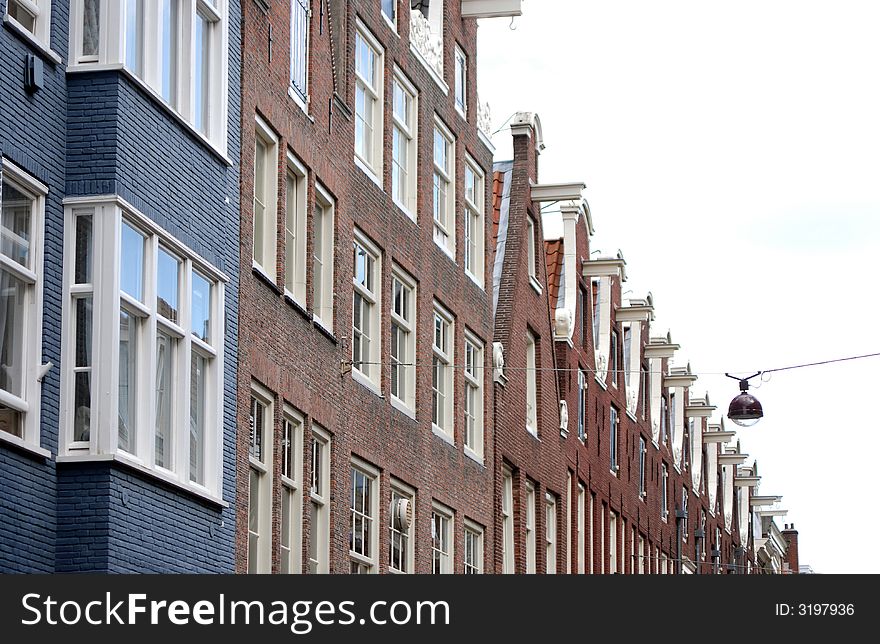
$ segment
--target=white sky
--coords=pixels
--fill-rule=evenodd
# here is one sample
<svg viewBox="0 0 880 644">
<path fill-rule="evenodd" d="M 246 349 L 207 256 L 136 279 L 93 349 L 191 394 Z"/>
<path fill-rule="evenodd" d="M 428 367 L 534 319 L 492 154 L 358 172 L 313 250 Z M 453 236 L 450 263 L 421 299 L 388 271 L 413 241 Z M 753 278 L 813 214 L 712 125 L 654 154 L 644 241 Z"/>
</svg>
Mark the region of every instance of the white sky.
<svg viewBox="0 0 880 644">
<path fill-rule="evenodd" d="M 478 68 L 480 96 L 491 104 L 494 130 L 514 111 L 537 111 L 542 121 L 546 149 L 539 159 L 541 182 L 584 180 L 596 230 L 591 247 L 612 255 L 621 248 L 627 261 L 629 297 L 655 296 L 655 335 L 668 330 L 682 347 L 679 357 L 701 375 L 693 391 L 709 393 L 719 419 L 737 390 L 735 382 L 715 373 L 754 371 L 879 351 L 877 285 L 880 272 L 880 37 L 880 3 L 874 1 L 740 0 L 736 2 L 608 0 L 524 0 L 521 18 L 480 21 Z M 752 429 L 737 428 L 743 450 L 758 460 L 762 494 L 781 494 L 789 514 L 776 523 L 794 523 L 799 532 L 800 560 L 820 572 L 880 572 L 878 560 L 869 553 L 872 539 L 880 530 L 876 484 L 880 357 L 777 373 L 754 393 L 764 405 L 765 418 Z M 511 158 L 510 133 L 506 128 L 493 136 L 497 159 Z"/>
</svg>

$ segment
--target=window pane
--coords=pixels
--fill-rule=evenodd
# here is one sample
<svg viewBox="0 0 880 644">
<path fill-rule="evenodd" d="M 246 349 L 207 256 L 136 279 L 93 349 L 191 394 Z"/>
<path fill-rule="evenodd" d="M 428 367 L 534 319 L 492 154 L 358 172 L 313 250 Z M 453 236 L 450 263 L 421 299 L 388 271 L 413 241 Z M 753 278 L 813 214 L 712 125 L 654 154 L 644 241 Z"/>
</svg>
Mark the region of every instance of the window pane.
<svg viewBox="0 0 880 644">
<path fill-rule="evenodd" d="M 179 318 L 178 293 L 179 289 L 179 274 L 180 264 L 179 260 L 160 247 L 158 255 L 157 304 L 158 313 L 173 322 L 178 322 Z"/>
<path fill-rule="evenodd" d="M 208 115 L 209 93 L 208 87 L 210 76 L 210 44 L 212 32 L 211 28 L 213 23 L 197 12 L 195 20 L 194 75 L 194 124 L 197 130 L 207 134 L 208 124 Z"/>
<path fill-rule="evenodd" d="M 290 558 L 290 550 L 291 546 L 290 531 L 292 497 L 293 497 L 292 491 L 286 487 L 282 487 L 281 515 L 281 524 L 280 547 L 281 551 L 280 564 L 280 571 L 283 575 L 291 573 Z"/>
<path fill-rule="evenodd" d="M 318 563 L 319 541 L 321 539 L 319 522 L 320 508 L 313 500 L 310 504 L 310 524 L 309 547 L 309 572 L 315 575 L 318 571 Z"/>
<path fill-rule="evenodd" d="M 170 469 L 172 465 L 172 454 L 173 450 L 172 435 L 172 412 L 174 405 L 174 367 L 176 348 L 176 341 L 161 331 L 157 335 L 156 394 L 155 465 Z"/>
<path fill-rule="evenodd" d="M 299 215 L 298 208 L 298 196 L 297 191 L 298 179 L 295 175 L 288 173 L 286 183 L 286 202 L 285 235 L 284 245 L 285 249 L 285 285 L 288 290 L 294 293 L 296 286 L 296 281 L 304 282 L 299 265 L 297 248 L 298 220 Z"/>
<path fill-rule="evenodd" d="M 304 99 L 306 98 L 307 86 L 308 33 L 308 10 L 309 0 L 292 0 L 291 7 L 291 56 L 290 79 L 292 88 Z"/>
<path fill-rule="evenodd" d="M 207 401 L 206 396 L 208 360 L 194 350 L 191 355 L 190 413 L 190 480 L 199 484 L 204 484 L 205 446 L 205 432 Z"/>
<path fill-rule="evenodd" d="M 137 354 L 137 341 L 138 319 L 123 309 L 120 313 L 119 344 L 119 375 L 118 398 L 118 448 L 134 454 L 136 441 Z"/>
<path fill-rule="evenodd" d="M 141 74 L 140 61 L 140 52 L 141 48 L 140 44 L 141 22 L 141 0 L 126 0 L 125 7 L 125 62 L 126 66 L 137 74 Z"/>
<path fill-rule="evenodd" d="M 261 266 L 265 266 L 265 245 L 264 240 L 266 232 L 266 168 L 267 146 L 261 138 L 257 135 L 255 146 L 254 202 L 253 258 Z"/>
<path fill-rule="evenodd" d="M 93 218 L 91 214 L 82 214 L 76 216 L 75 235 L 75 244 L 74 281 L 78 284 L 91 283 L 92 279 L 92 257 L 93 231 L 92 224 Z"/>
<path fill-rule="evenodd" d="M 121 254 L 120 269 L 120 289 L 138 301 L 143 301 L 144 246 L 144 236 L 126 222 L 122 222 Z"/>
<path fill-rule="evenodd" d="M 9 0 L 7 8 L 8 14 L 22 25 L 26 29 L 32 33 L 35 33 L 36 16 L 22 3 L 17 0 Z"/>
<path fill-rule="evenodd" d="M 177 30 L 178 0 L 160 0 L 160 11 L 159 34 L 160 50 L 161 96 L 173 106 L 176 102 L 177 54 Z"/>
<path fill-rule="evenodd" d="M 83 297 L 75 299 L 75 343 L 74 347 L 75 359 L 75 367 L 89 367 L 91 363 L 92 325 L 92 297 Z"/>
<path fill-rule="evenodd" d="M 2 189 L 2 221 L 0 221 L 0 253 L 24 266 L 30 267 L 30 240 L 32 200 L 27 196 L 9 184 L 4 183 Z"/>
<path fill-rule="evenodd" d="M 90 438 L 90 417 L 91 395 L 90 371 L 74 373 L 74 441 L 88 441 Z"/>
<path fill-rule="evenodd" d="M 83 33 L 82 52 L 83 56 L 98 56 L 100 0 L 84 0 L 83 29 Z"/>
<path fill-rule="evenodd" d="M 210 332 L 211 310 L 211 284 L 208 280 L 198 273 L 193 270 L 192 277 L 192 333 L 197 337 L 206 342 L 211 342 Z"/>
<path fill-rule="evenodd" d="M 5 270 L 0 269 L 0 388 L 16 396 L 22 396 L 22 376 L 23 368 L 25 299 L 28 287 L 24 282 Z"/>
<path fill-rule="evenodd" d="M 396 4 L 398 0 L 382 0 L 382 10 L 383 14 L 389 18 L 392 22 L 396 24 Z"/>
<path fill-rule="evenodd" d="M 313 439 L 312 444 L 312 457 L 311 459 L 312 469 L 311 492 L 319 496 L 323 496 L 322 475 L 322 457 L 323 445 L 318 441 Z"/>
</svg>

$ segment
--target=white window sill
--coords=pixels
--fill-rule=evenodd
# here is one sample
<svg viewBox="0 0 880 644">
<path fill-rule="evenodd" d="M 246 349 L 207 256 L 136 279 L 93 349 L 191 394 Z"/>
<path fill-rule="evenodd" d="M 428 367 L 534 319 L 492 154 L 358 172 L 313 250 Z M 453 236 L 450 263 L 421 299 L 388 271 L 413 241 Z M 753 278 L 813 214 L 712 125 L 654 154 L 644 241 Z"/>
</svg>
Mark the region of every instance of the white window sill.
<svg viewBox="0 0 880 644">
<path fill-rule="evenodd" d="M 467 122 L 467 111 L 466 106 L 464 110 L 462 110 L 456 103 L 455 108 L 455 110 L 458 115 L 466 122 Z"/>
<path fill-rule="evenodd" d="M 432 422 L 432 432 L 444 441 L 453 446 L 454 446 L 454 440 L 452 436 L 444 430 Z"/>
<path fill-rule="evenodd" d="M 55 64 L 60 64 L 63 62 L 61 56 L 51 49 L 49 45 L 43 42 L 13 18 L 6 14 L 3 21 L 7 27 L 27 42 L 31 46 L 36 49 L 41 56 L 48 59 Z"/>
<path fill-rule="evenodd" d="M 454 250 L 450 249 L 449 247 L 438 242 L 436 238 L 434 241 L 435 245 L 456 265 L 454 254 Z"/>
<path fill-rule="evenodd" d="M 464 450 L 465 455 L 476 462 L 481 466 L 485 465 L 483 456 L 478 454 L 465 445 Z"/>
<path fill-rule="evenodd" d="M 608 386 L 606 382 L 599 378 L 598 373 L 594 373 L 594 378 L 597 383 L 602 387 L 602 389 L 607 391 L 608 387 Z"/>
<path fill-rule="evenodd" d="M 381 398 L 384 398 L 379 385 L 360 372 L 360 371 L 353 367 L 352 370 L 352 379 L 357 382 L 376 395 Z M 376 364 L 371 366 L 377 366 Z"/>
<path fill-rule="evenodd" d="M 313 313 L 313 324 L 317 325 L 322 329 L 329 335 L 335 337 L 333 331 L 332 326 L 325 323 L 318 315 Z"/>
<path fill-rule="evenodd" d="M 534 438 L 534 439 L 539 440 L 537 430 L 534 430 L 527 425 L 525 428 L 528 435 L 529 435 Z"/>
<path fill-rule="evenodd" d="M 313 123 L 315 122 L 314 116 L 309 113 L 307 104 L 299 94 L 288 84 L 288 94 L 291 99 L 299 106 L 307 118 Z"/>
<path fill-rule="evenodd" d="M 539 296 L 543 293 L 543 287 L 533 275 L 530 275 L 529 278 L 530 284 L 535 291 L 536 291 Z"/>
<path fill-rule="evenodd" d="M 52 455 L 50 451 L 29 442 L 5 431 L 0 431 L 0 443 L 6 443 L 44 458 L 51 459 Z"/>
<path fill-rule="evenodd" d="M 362 170 L 373 183 L 374 183 L 384 192 L 381 182 L 374 169 L 373 169 L 355 153 L 354 160 L 355 165 Z"/>
<path fill-rule="evenodd" d="M 417 219 L 415 214 L 408 208 L 399 201 L 397 199 L 393 199 L 393 202 L 397 208 L 403 212 L 407 217 L 415 223 L 417 223 Z"/>
<path fill-rule="evenodd" d="M 477 128 L 478 139 L 482 142 L 487 149 L 494 154 L 496 149 L 489 138 L 489 134 L 485 133 L 479 128 Z"/>
<path fill-rule="evenodd" d="M 634 422 L 638 422 L 638 421 L 635 415 L 633 414 L 628 410 L 625 411 L 626 415 Z"/>
<path fill-rule="evenodd" d="M 465 273 L 468 278 L 477 286 L 482 290 L 485 290 L 485 288 L 482 280 L 480 279 L 467 269 L 465 269 Z"/>
<path fill-rule="evenodd" d="M 620 475 L 618 474 L 619 470 L 619 466 L 615 467 L 617 468 L 610 468 L 610 473 L 616 478 Z"/>
<path fill-rule="evenodd" d="M 83 73 L 101 71 L 119 71 L 124 74 L 136 85 L 141 89 L 176 121 L 225 164 L 231 168 L 234 164 L 227 154 L 225 149 L 219 146 L 196 128 L 158 93 L 144 81 L 133 73 L 121 63 L 105 64 L 81 63 L 68 65 L 67 73 Z M 222 127 L 227 128 L 225 122 Z"/>
<path fill-rule="evenodd" d="M 394 408 L 413 420 L 416 420 L 416 416 L 415 411 L 398 398 L 392 394 L 390 398 L 391 404 Z"/>
<path fill-rule="evenodd" d="M 60 455 L 55 459 L 59 463 L 102 462 L 108 462 L 112 461 L 131 468 L 146 475 L 160 480 L 204 500 L 223 508 L 229 507 L 228 503 L 207 489 L 192 483 L 185 483 L 166 470 L 149 468 L 139 462 L 118 453 L 102 454 Z"/>
<path fill-rule="evenodd" d="M 381 12 L 382 17 L 387 25 L 399 39 L 399 34 L 397 30 L 397 25 L 383 12 Z"/>
<path fill-rule="evenodd" d="M 350 550 L 349 552 L 351 559 L 358 563 L 369 567 L 369 574 L 377 574 L 378 566 L 376 561 L 359 554 Z M 370 535 L 371 545 L 372 543 L 373 535 Z"/>
<path fill-rule="evenodd" d="M 274 285 L 276 284 L 275 278 L 269 275 L 267 271 L 255 260 L 252 260 L 252 267 L 253 271 L 259 273 L 265 280 Z"/>
<path fill-rule="evenodd" d="M 414 44 L 410 43 L 410 50 L 415 55 L 416 59 L 428 72 L 430 76 L 444 94 L 448 96 L 449 90 L 448 86 L 442 78 L 432 66 L 428 63 L 417 49 Z"/>
</svg>

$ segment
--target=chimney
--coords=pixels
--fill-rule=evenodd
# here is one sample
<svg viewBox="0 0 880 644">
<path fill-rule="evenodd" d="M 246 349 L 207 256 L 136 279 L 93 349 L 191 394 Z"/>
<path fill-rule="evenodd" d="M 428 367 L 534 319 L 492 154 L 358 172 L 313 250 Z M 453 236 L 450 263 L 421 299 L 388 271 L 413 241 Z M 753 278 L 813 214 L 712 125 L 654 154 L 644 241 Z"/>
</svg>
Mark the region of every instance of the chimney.
<svg viewBox="0 0 880 644">
<path fill-rule="evenodd" d="M 785 557 L 786 562 L 788 563 L 791 574 L 797 574 L 799 569 L 798 542 L 798 533 L 793 523 L 791 524 L 785 524 L 785 529 L 782 534 L 788 544 Z"/>
</svg>

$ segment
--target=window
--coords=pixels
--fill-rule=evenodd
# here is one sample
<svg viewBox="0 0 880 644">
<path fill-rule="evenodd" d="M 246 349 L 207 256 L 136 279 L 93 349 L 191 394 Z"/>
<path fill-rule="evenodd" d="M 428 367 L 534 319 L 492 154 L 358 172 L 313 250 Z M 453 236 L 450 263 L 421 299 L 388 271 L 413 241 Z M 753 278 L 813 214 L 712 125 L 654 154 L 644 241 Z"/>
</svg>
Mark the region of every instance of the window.
<svg viewBox="0 0 880 644">
<path fill-rule="evenodd" d="M 143 27 L 144 21 L 143 0 L 125 0 L 124 14 L 124 62 L 126 67 L 135 74 L 139 76 L 143 75 Z"/>
<path fill-rule="evenodd" d="M 38 379 L 42 354 L 42 296 L 44 213 L 47 188 L 29 177 L 4 158 L 2 170 L 2 216 L 0 220 L 0 437 L 39 448 L 40 436 L 41 385 Z M 89 397 L 89 381 L 92 307 L 91 286 L 91 215 L 87 212 L 80 224 L 82 242 L 76 246 L 78 271 L 76 278 L 83 282 L 82 295 L 77 311 L 82 324 L 82 332 L 77 337 L 75 356 L 84 373 L 81 380 L 85 398 Z"/>
<path fill-rule="evenodd" d="M 74 50 L 73 56 L 78 63 L 99 62 L 99 48 L 101 13 L 101 0 L 83 0 L 72 5 L 74 26 L 81 26 L 81 31 L 72 43 Z M 14 4 L 15 0 L 10 5 Z"/>
<path fill-rule="evenodd" d="M 536 436 L 538 435 L 537 412 L 537 370 L 536 347 L 536 338 L 531 332 L 527 332 L 526 347 L 526 364 L 525 368 L 526 374 L 526 430 Z"/>
<path fill-rule="evenodd" d="M 268 573 L 272 571 L 272 531 L 273 441 L 274 428 L 272 394 L 253 383 L 250 406 L 249 470 L 248 515 L 248 540 L 247 573 Z"/>
<path fill-rule="evenodd" d="M 464 241 L 464 263 L 466 272 L 478 285 L 483 286 L 484 264 L 484 236 L 483 232 L 484 224 L 483 218 L 484 206 L 484 174 L 469 156 L 466 158 L 464 180 L 465 184 Z"/>
<path fill-rule="evenodd" d="M 641 405 L 641 419 L 645 420 L 647 417 L 649 394 L 651 383 L 650 377 L 651 375 L 647 365 L 643 363 L 641 373 L 641 385 L 640 389 Z"/>
<path fill-rule="evenodd" d="M 284 247 L 285 251 L 285 289 L 288 295 L 302 306 L 306 306 L 306 269 L 307 265 L 306 244 L 307 178 L 305 166 L 288 151 L 287 162 Z"/>
<path fill-rule="evenodd" d="M 579 343 L 581 347 L 585 347 L 586 331 L 588 319 L 587 314 L 587 306 L 588 298 L 583 288 L 578 288 L 578 309 L 580 312 L 579 339 Z"/>
<path fill-rule="evenodd" d="M 535 486 L 532 482 L 528 481 L 526 485 L 525 541 L 526 547 L 526 574 L 534 574 L 536 571 L 536 561 L 537 557 L 536 546 L 536 528 L 535 524 L 536 512 L 536 493 Z"/>
<path fill-rule="evenodd" d="M 502 574 L 511 574 L 515 573 L 514 562 L 513 507 L 513 479 L 512 472 L 504 467 L 502 475 Z"/>
<path fill-rule="evenodd" d="M 609 415 L 610 421 L 609 433 L 610 439 L 610 470 L 615 473 L 619 470 L 618 455 L 618 451 L 619 447 L 618 442 L 619 425 L 618 410 L 613 406 L 611 406 Z"/>
<path fill-rule="evenodd" d="M 381 284 L 381 259 L 378 249 L 359 231 L 355 229 L 353 247 L 353 263 L 354 269 L 353 282 L 352 351 L 353 373 L 362 377 L 376 388 L 380 387 L 381 324 L 379 288 Z"/>
<path fill-rule="evenodd" d="M 14 20 L 16 24 L 34 36 L 35 39 L 48 48 L 50 37 L 51 0 L 7 0 L 7 17 Z"/>
<path fill-rule="evenodd" d="M 114 197 L 91 204 L 79 203 L 67 207 L 65 226 L 68 235 L 65 244 L 66 276 L 63 334 L 62 412 L 65 453 L 105 454 L 113 450 L 137 468 L 158 474 L 198 493 L 219 496 L 222 485 L 223 373 L 224 306 L 223 275 L 138 212 L 122 208 Z M 100 391 L 111 392 L 104 403 L 96 405 Z M 100 309 L 91 307 L 93 299 L 104 303 Z M 103 329 L 100 341 L 92 337 L 98 329 Z M 103 257 L 106 261 L 93 265 L 93 257 Z"/>
<path fill-rule="evenodd" d="M 462 116 L 466 118 L 467 110 L 467 55 L 456 45 L 455 52 L 455 76 L 454 80 L 455 100 L 455 107 Z"/>
<path fill-rule="evenodd" d="M 618 571 L 618 516 L 613 510 L 610 514 L 609 527 L 609 574 L 616 574 Z"/>
<path fill-rule="evenodd" d="M 587 375 L 582 371 L 578 371 L 578 437 L 581 441 L 585 441 L 586 436 L 587 416 L 587 405 L 588 401 L 587 392 Z"/>
<path fill-rule="evenodd" d="M 159 71 L 158 88 L 162 98 L 171 105 L 176 107 L 178 100 L 177 94 L 178 58 L 178 24 L 180 17 L 178 13 L 179 0 L 157 0 L 159 14 L 157 35 L 158 39 L 157 51 Z"/>
<path fill-rule="evenodd" d="M 661 518 L 666 521 L 668 514 L 668 499 L 667 495 L 668 487 L 668 469 L 666 463 L 661 463 L 661 479 L 660 483 L 661 487 Z"/>
<path fill-rule="evenodd" d="M 435 119 L 433 146 L 433 203 L 434 241 L 448 254 L 454 257 L 455 249 L 455 195 L 454 191 L 455 171 L 455 144 L 453 136 L 445 126 Z"/>
<path fill-rule="evenodd" d="M 677 421 L 676 408 L 676 398 L 675 393 L 673 390 L 669 395 L 669 420 L 668 424 L 669 432 L 669 437 L 674 446 L 676 442 L 676 434 L 678 430 L 676 426 Z"/>
<path fill-rule="evenodd" d="M 432 574 L 453 574 L 453 514 L 451 509 L 434 502 L 432 513 Z"/>
<path fill-rule="evenodd" d="M 397 481 L 392 480 L 391 501 L 389 512 L 389 571 L 400 573 L 410 573 L 414 571 L 413 520 L 415 515 L 414 510 L 414 503 L 415 493 L 413 489 Z"/>
<path fill-rule="evenodd" d="M 630 386 L 631 354 L 632 330 L 631 326 L 624 327 L 623 348 L 623 360 L 624 378 L 625 386 L 628 390 Z"/>
<path fill-rule="evenodd" d="M 378 571 L 377 551 L 378 547 L 378 473 L 374 468 L 359 460 L 354 460 L 351 469 L 350 541 L 350 573 L 355 574 L 370 574 Z"/>
<path fill-rule="evenodd" d="M 417 210 L 417 164 L 418 160 L 417 139 L 418 93 L 413 85 L 395 68 L 392 84 L 392 196 L 395 203 L 411 218 L 415 221 Z"/>
<path fill-rule="evenodd" d="M 454 407 L 453 388 L 453 374 L 452 357 L 454 353 L 453 321 L 450 314 L 441 307 L 435 303 L 434 308 L 434 326 L 432 372 L 432 418 L 433 428 L 445 435 L 452 441 L 453 435 L 453 411 Z"/>
<path fill-rule="evenodd" d="M 384 52 L 379 44 L 362 23 L 358 22 L 355 40 L 355 81 L 355 158 L 362 163 L 362 167 L 378 181 L 382 173 L 382 142 L 383 104 L 382 93 L 383 89 L 382 76 Z"/>
<path fill-rule="evenodd" d="M 665 444 L 667 437 L 668 409 L 666 396 L 662 396 L 661 399 L 660 428 L 660 434 L 661 444 Z"/>
<path fill-rule="evenodd" d="M 537 281 L 536 266 L 537 268 L 536 237 L 535 222 L 529 214 L 526 219 L 526 236 L 527 250 L 528 274 L 534 285 Z"/>
<path fill-rule="evenodd" d="M 600 314 L 600 280 L 594 277 L 591 281 L 592 311 L 592 319 L 593 341 L 594 348 L 598 348 L 599 340 Z"/>
<path fill-rule="evenodd" d="M 546 574 L 556 574 L 557 560 L 557 548 L 556 544 L 557 536 L 557 503 L 556 498 L 552 493 L 547 493 L 545 499 L 545 522 L 546 538 L 545 558 Z"/>
<path fill-rule="evenodd" d="M 637 568 L 638 574 L 646 574 L 645 562 L 646 554 L 645 544 L 645 540 L 643 536 L 639 535 L 638 540 L 638 545 Z"/>
<path fill-rule="evenodd" d="M 603 502 L 600 506 L 600 513 L 599 515 L 600 521 L 599 565 L 599 574 L 606 574 L 606 564 L 605 560 L 606 550 L 606 536 L 605 532 L 607 507 Z"/>
<path fill-rule="evenodd" d="M 682 523 L 682 540 L 686 542 L 689 534 L 688 515 L 688 492 L 687 488 L 683 486 L 682 489 L 682 498 L 681 507 L 684 517 Z"/>
<path fill-rule="evenodd" d="M 583 485 L 579 483 L 578 486 L 577 526 L 577 570 L 578 574 L 585 574 L 585 518 L 586 506 L 585 489 Z"/>
<path fill-rule="evenodd" d="M 308 88 L 309 34 L 309 27 L 311 12 L 309 5 L 311 0 L 291 0 L 291 24 L 290 31 L 291 35 L 290 58 L 290 84 L 293 96 L 304 108 L 309 101 Z"/>
<path fill-rule="evenodd" d="M 394 267 L 392 272 L 390 357 L 391 361 L 390 375 L 392 403 L 400 403 L 407 411 L 415 413 L 416 361 L 415 353 L 416 343 L 416 287 L 413 279 L 397 267 Z"/>
<path fill-rule="evenodd" d="M 483 537 L 484 531 L 482 527 L 470 521 L 466 520 L 464 534 L 464 574 L 483 574 Z"/>
<path fill-rule="evenodd" d="M 312 226 L 312 310 L 316 321 L 329 331 L 333 331 L 333 288 L 334 270 L 333 266 L 334 248 L 334 226 L 335 208 L 333 200 L 320 184 L 316 184 L 316 201 Z"/>
<path fill-rule="evenodd" d="M 589 541 L 591 550 L 591 554 L 589 563 L 590 567 L 589 573 L 594 575 L 595 563 L 595 534 L 594 536 L 595 518 L 594 509 L 596 502 L 595 494 L 591 494 L 590 497 L 589 511 L 587 515 L 590 522 L 589 529 Z"/>
<path fill-rule="evenodd" d="M 471 334 L 466 332 L 465 339 L 465 361 L 464 378 L 465 398 L 464 402 L 465 422 L 465 448 L 479 460 L 483 458 L 483 380 L 484 376 L 483 359 L 483 344 Z"/>
<path fill-rule="evenodd" d="M 284 408 L 281 442 L 281 516 L 280 539 L 280 572 L 298 574 L 302 572 L 301 552 L 302 548 L 302 470 L 303 424 L 302 416 L 289 407 Z"/>
<path fill-rule="evenodd" d="M 619 346 L 618 341 L 618 334 L 616 330 L 612 330 L 610 338 L 610 368 L 609 370 L 611 379 L 611 383 L 614 387 L 618 387 L 619 372 L 618 349 Z"/>
<path fill-rule="evenodd" d="M 215 58 L 220 38 L 220 16 L 215 9 L 213 0 L 203 0 L 196 3 L 193 71 L 194 75 L 193 86 L 193 123 L 197 130 L 209 137 L 216 128 L 223 125 L 212 123 L 211 103 L 214 91 L 212 86 L 220 82 L 220 78 L 214 73 L 213 68 L 216 64 Z"/>
<path fill-rule="evenodd" d="M 565 521 L 566 551 L 566 574 L 570 574 L 572 565 L 572 479 L 573 479 L 570 469 L 567 473 L 567 479 L 565 495 Z"/>
<path fill-rule="evenodd" d="M 397 28 L 397 0 L 381 0 L 381 8 L 383 16 L 388 20 L 392 27 Z"/>
<path fill-rule="evenodd" d="M 640 436 L 639 441 L 639 492 L 640 498 L 644 500 L 646 493 L 645 479 L 646 451 L 646 442 L 644 438 Z"/>
<path fill-rule="evenodd" d="M 311 473 L 309 537 L 308 541 L 309 557 L 309 573 L 329 573 L 329 563 L 330 459 L 331 444 L 329 434 L 313 423 L 310 456 Z"/>
<path fill-rule="evenodd" d="M 253 262 L 255 267 L 262 272 L 273 282 L 275 281 L 276 251 L 277 194 L 276 186 L 277 170 L 277 138 L 265 121 L 257 116 L 257 123 L 255 144 L 253 212 Z"/>
</svg>

